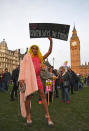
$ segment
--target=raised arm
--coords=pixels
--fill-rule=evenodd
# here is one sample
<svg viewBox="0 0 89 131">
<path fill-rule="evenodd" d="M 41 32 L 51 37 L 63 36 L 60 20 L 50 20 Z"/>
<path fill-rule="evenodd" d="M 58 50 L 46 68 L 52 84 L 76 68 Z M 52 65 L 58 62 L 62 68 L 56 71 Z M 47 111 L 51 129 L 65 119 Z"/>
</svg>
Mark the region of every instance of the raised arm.
<svg viewBox="0 0 89 131">
<path fill-rule="evenodd" d="M 52 38 L 51 37 L 47 38 L 50 40 L 50 46 L 48 51 L 43 57 L 43 59 L 45 59 L 51 54 L 52 50 Z"/>
</svg>

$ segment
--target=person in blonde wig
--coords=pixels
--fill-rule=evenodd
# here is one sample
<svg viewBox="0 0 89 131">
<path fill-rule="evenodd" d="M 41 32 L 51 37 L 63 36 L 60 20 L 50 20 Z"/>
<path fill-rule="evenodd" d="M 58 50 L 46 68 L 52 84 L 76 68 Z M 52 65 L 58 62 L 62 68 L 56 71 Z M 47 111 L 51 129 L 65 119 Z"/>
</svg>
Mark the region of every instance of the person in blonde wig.
<svg viewBox="0 0 89 131">
<path fill-rule="evenodd" d="M 50 116 L 48 109 L 48 107 L 44 92 L 42 83 L 40 77 L 40 69 L 41 65 L 46 58 L 51 54 L 52 50 L 52 38 L 51 37 L 47 38 L 50 40 L 50 45 L 47 53 L 43 56 L 42 55 L 38 46 L 36 45 L 32 45 L 29 49 L 27 54 L 31 56 L 34 67 L 35 72 L 36 76 L 37 84 L 38 88 L 38 92 L 42 100 L 43 105 L 45 112 L 45 119 L 46 117 L 48 121 L 48 125 L 54 125 L 54 124 L 51 119 Z M 29 102 L 27 103 L 26 104 L 27 119 L 27 123 L 30 123 L 28 124 L 32 123 L 30 112 L 29 110 L 30 110 L 29 106 Z M 31 98 L 30 95 L 27 97 L 28 101 L 30 101 Z M 24 81 L 20 81 L 20 82 L 21 87 Z M 28 59 L 24 61 L 26 62 L 27 64 L 29 60 L 30 59 Z M 28 74 L 28 71 L 26 68 L 27 71 Z M 29 81 L 29 76 L 28 79 Z M 26 67 L 26 65 L 24 66 Z"/>
<path fill-rule="evenodd" d="M 42 53 L 41 53 L 39 48 L 38 45 L 32 45 L 29 49 L 28 52 L 28 54 L 29 52 L 32 58 L 34 57 L 34 54 L 32 50 L 34 47 L 35 46 L 37 49 L 37 56 L 40 60 L 42 65 L 43 63 L 43 58 Z"/>
</svg>

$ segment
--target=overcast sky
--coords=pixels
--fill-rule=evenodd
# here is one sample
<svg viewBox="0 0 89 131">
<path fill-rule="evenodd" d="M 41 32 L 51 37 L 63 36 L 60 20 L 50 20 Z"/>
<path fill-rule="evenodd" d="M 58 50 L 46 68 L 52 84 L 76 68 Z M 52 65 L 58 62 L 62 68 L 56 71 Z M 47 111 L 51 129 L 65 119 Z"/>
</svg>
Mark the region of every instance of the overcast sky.
<svg viewBox="0 0 89 131">
<path fill-rule="evenodd" d="M 68 60 L 68 65 L 70 65 L 70 38 L 72 35 L 72 31 L 75 23 L 76 30 L 80 40 L 81 56 L 81 64 L 85 64 L 84 63 L 89 61 L 89 0 L 41 0 L 0 0 L 0 42 L 5 38 L 9 50 L 14 50 L 20 48 L 21 48 L 23 52 L 25 49 L 30 47 L 33 43 L 39 45 L 43 55 L 46 53 L 49 47 L 49 40 L 46 38 L 34 39 L 30 39 L 29 30 L 29 23 L 53 23 L 66 24 L 70 25 L 70 29 L 68 39 L 68 41 L 53 39 L 53 49 L 52 53 L 48 58 L 50 63 L 53 64 L 53 58 L 55 58 L 54 64 L 55 68 L 59 69 L 59 66 L 63 65 L 64 61 Z"/>
</svg>

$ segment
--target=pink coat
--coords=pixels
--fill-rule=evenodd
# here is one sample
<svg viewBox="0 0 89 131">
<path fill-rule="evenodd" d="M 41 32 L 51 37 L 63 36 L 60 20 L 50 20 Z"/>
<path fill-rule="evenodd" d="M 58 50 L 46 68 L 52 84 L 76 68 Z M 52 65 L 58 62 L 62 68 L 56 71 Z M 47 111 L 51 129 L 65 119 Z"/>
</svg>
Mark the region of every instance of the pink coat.
<svg viewBox="0 0 89 131">
<path fill-rule="evenodd" d="M 19 80 L 20 82 L 20 80 L 24 80 L 26 85 L 26 88 L 25 93 L 21 93 L 20 91 L 20 98 L 21 112 L 23 117 L 26 117 L 26 113 L 25 104 L 26 97 L 30 95 L 36 91 L 38 91 L 38 88 L 36 76 L 34 67 L 30 53 L 27 53 L 24 57 L 24 58 L 21 63 L 20 67 Z"/>
</svg>

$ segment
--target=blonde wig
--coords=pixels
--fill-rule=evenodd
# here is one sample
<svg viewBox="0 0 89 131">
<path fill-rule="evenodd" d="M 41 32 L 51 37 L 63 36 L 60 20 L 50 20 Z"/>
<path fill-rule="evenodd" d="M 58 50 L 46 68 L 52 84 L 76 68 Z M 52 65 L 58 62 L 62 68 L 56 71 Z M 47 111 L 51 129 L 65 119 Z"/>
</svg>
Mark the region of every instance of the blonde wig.
<svg viewBox="0 0 89 131">
<path fill-rule="evenodd" d="M 41 60 L 41 64 L 43 64 L 43 57 L 41 52 L 40 51 L 39 47 L 37 45 L 33 45 L 29 48 L 28 53 L 30 53 L 32 58 L 33 56 L 34 58 L 34 55 L 32 51 L 32 47 L 34 47 L 34 46 L 38 49 L 37 54 L 38 58 Z"/>
</svg>

